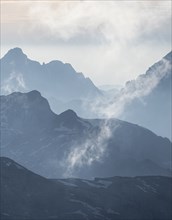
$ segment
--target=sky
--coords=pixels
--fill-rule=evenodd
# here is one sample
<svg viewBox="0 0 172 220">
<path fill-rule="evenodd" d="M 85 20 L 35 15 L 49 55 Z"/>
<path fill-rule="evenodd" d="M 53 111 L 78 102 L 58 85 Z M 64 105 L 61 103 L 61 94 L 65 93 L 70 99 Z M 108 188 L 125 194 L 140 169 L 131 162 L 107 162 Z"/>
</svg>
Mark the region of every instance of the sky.
<svg viewBox="0 0 172 220">
<path fill-rule="evenodd" d="M 33 1 L 19 0 L 1 0 L 1 57 L 10 49 L 16 47 L 21 47 L 28 57 L 41 63 L 53 60 L 60 60 L 66 63 L 71 63 L 77 72 L 83 72 L 86 77 L 88 77 L 97 85 L 111 84 L 116 85 L 124 85 L 126 81 L 134 79 L 139 75 L 144 73 L 149 67 L 171 51 L 171 1 L 165 0 L 158 1 L 154 0 L 150 1 L 142 0 L 136 1 L 132 0 L 124 1 L 56 1 L 37 0 Z"/>
</svg>

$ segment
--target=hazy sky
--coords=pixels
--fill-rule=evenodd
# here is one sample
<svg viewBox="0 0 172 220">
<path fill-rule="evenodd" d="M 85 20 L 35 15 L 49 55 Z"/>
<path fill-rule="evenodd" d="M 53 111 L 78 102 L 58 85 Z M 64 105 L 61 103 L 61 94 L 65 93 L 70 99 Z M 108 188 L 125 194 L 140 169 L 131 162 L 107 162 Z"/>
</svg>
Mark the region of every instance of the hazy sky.
<svg viewBox="0 0 172 220">
<path fill-rule="evenodd" d="M 149 66 L 160 59 L 171 50 L 171 1 L 162 0 L 160 1 L 152 0 L 154 1 L 133 1 L 58 1 L 19 1 L 21 0 L 12 1 L 8 0 L 4 1 L 1 0 L 1 56 L 5 55 L 8 49 L 15 47 L 21 47 L 28 57 L 43 62 L 47 62 L 53 59 L 57 59 L 62 61 L 71 63 L 76 70 L 91 78 L 96 85 L 107 84 L 123 84 L 128 80 L 135 78 L 136 76 L 145 72 Z"/>
</svg>

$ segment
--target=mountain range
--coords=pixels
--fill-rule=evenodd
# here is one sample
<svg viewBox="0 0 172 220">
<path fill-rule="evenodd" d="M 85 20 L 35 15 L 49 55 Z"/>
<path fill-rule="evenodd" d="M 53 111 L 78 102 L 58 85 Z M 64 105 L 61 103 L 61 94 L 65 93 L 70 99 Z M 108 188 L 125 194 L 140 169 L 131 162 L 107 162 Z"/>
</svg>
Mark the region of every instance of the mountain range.
<svg viewBox="0 0 172 220">
<path fill-rule="evenodd" d="M 95 178 L 94 180 L 76 179 L 47 179 L 36 174 L 30 171 L 19 164 L 8 158 L 0 157 L 1 173 L 1 186 L 0 213 L 1 220 L 36 220 L 40 219 L 53 220 L 53 219 L 60 220 L 120 220 L 128 219 L 135 220 L 151 219 L 162 220 L 170 220 L 172 217 L 171 202 L 172 204 L 172 182 L 170 177 L 154 176 L 122 177 L 100 178 Z"/>
<path fill-rule="evenodd" d="M 68 110 L 58 115 L 52 111 L 47 100 L 37 91 L 32 91 L 28 93 L 16 92 L 9 95 L 0 96 L 1 108 L 1 155 L 12 159 L 31 170 L 41 175 L 51 178 L 59 178 L 72 176 L 76 177 L 92 179 L 96 176 L 105 177 L 120 175 L 121 176 L 152 175 L 171 175 L 171 143 L 169 139 L 158 136 L 149 130 L 134 124 L 116 119 L 84 119 L 80 117 L 72 110 Z"/>
<path fill-rule="evenodd" d="M 1 178 L 0 191 L 0 219 L 5 220 L 53 220 L 130 220 L 170 220 L 172 216 L 171 206 L 172 202 L 172 179 L 171 154 L 172 150 L 171 135 L 171 78 L 172 51 L 161 60 L 148 69 L 145 74 L 139 75 L 137 79 L 127 82 L 123 88 L 103 87 L 106 91 L 96 87 L 89 78 L 85 77 L 82 73 L 77 73 L 70 64 L 66 64 L 56 60 L 41 64 L 28 58 L 20 48 L 13 48 L 0 60 L 1 70 L 1 81 L 0 112 L 1 120 L 0 129 L 1 133 L 0 138 L 0 174 Z M 113 117 L 117 115 L 120 120 Z"/>
<path fill-rule="evenodd" d="M 103 111 L 112 103 L 114 103 L 114 110 L 120 107 L 121 103 L 117 100 L 125 100 L 125 103 L 122 103 L 123 109 L 115 116 L 123 120 L 138 124 L 151 130 L 157 134 L 172 140 L 171 135 L 171 85 L 172 75 L 171 71 L 172 59 L 172 51 L 148 69 L 145 74 L 139 75 L 137 79 L 127 82 L 123 89 L 104 91 L 96 87 L 90 79 L 85 77 L 82 73 L 77 73 L 70 64 L 55 60 L 45 64 L 46 63 L 40 64 L 39 62 L 29 59 L 20 48 L 15 48 L 8 51 L 6 55 L 0 60 L 1 70 L 1 94 L 9 94 L 16 91 L 23 92 L 28 92 L 32 90 L 39 90 L 43 96 L 48 99 L 52 110 L 58 114 L 68 109 L 72 109 L 80 116 L 86 118 L 93 118 L 102 117 L 102 115 L 98 115 L 100 104 Z"/>
<path fill-rule="evenodd" d="M 73 100 L 84 99 L 90 99 L 93 97 L 100 96 L 101 94 L 100 90 L 97 88 L 89 78 L 85 78 L 83 74 L 76 72 L 72 66 L 68 63 L 64 63 L 58 60 L 54 60 L 48 63 L 41 64 L 28 58 L 26 54 L 19 48 L 15 48 L 8 51 L 6 55 L 1 59 L 1 84 L 3 93 L 8 93 L 14 91 L 26 91 L 37 90 L 47 97 L 58 102 L 65 102 Z"/>
</svg>

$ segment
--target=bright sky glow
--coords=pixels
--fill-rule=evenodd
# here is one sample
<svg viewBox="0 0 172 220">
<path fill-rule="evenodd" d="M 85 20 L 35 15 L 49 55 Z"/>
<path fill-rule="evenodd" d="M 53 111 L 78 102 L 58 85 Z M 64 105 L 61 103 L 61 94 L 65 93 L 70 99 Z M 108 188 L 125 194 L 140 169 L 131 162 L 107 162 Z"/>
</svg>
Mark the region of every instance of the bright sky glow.
<svg viewBox="0 0 172 220">
<path fill-rule="evenodd" d="M 107 84 L 123 84 L 128 80 L 135 78 L 136 76 L 145 72 L 149 66 L 156 62 L 168 53 L 171 49 L 171 1 L 162 0 L 158 1 L 153 0 L 151 1 L 79 1 L 8 1 L 1 1 L 1 57 L 11 48 L 16 47 L 21 47 L 28 57 L 43 62 L 48 62 L 53 59 L 57 59 L 66 62 L 71 63 L 76 70 L 91 78 L 96 85 Z"/>
</svg>

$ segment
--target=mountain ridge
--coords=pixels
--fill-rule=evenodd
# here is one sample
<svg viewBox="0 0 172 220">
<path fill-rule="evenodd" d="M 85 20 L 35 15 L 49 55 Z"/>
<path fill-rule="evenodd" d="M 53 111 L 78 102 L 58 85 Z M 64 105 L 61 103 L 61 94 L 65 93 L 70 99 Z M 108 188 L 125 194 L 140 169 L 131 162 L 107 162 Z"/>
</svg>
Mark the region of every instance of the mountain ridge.
<svg viewBox="0 0 172 220">
<path fill-rule="evenodd" d="M 48 99 L 51 107 L 58 115 L 68 109 L 72 109 L 79 115 L 84 118 L 89 118 L 102 117 L 102 113 L 106 114 L 105 110 L 112 106 L 116 99 L 118 99 L 116 105 L 121 105 L 120 100 L 121 95 L 125 101 L 124 106 L 116 117 L 129 122 L 138 124 L 153 131 L 158 135 L 170 138 L 172 141 L 171 132 L 171 126 L 170 122 L 171 118 L 170 106 L 171 100 L 171 70 L 170 65 L 167 69 L 167 61 L 171 66 L 172 62 L 172 53 L 171 51 L 150 67 L 145 74 L 141 74 L 134 80 L 128 81 L 124 87 L 119 91 L 102 91 L 96 87 L 92 81 L 81 73 L 77 73 L 70 64 L 66 64 L 60 61 L 51 61 L 45 65 L 45 63 L 41 64 L 36 61 L 29 60 L 28 62 L 25 54 L 26 61 L 20 62 L 14 66 L 13 59 L 7 62 L 3 62 L 4 58 L 1 59 L 1 92 L 6 91 L 4 94 L 16 91 L 27 92 L 35 89 L 40 91 L 44 97 Z M 18 51 L 17 53 L 24 54 L 20 48 L 16 48 L 9 51 Z M 129 100 L 125 100 L 128 95 Z M 12 52 L 8 52 L 4 57 L 8 54 Z"/>
<path fill-rule="evenodd" d="M 138 86 L 138 93 L 142 93 L 142 96 L 136 94 L 136 97 L 130 102 L 126 106 L 123 113 L 120 117 L 121 119 L 126 120 L 130 122 L 142 125 L 144 127 L 146 127 L 153 131 L 157 134 L 162 136 L 167 137 L 172 141 L 171 132 L 172 129 L 171 124 L 171 101 L 172 83 L 171 85 L 172 79 L 172 52 L 169 52 L 164 58 L 153 65 L 147 70 L 145 74 L 140 75 L 134 80 L 127 82 L 122 92 L 131 94 L 135 92 Z"/>
<path fill-rule="evenodd" d="M 61 220 L 82 220 L 86 219 L 91 220 L 112 220 L 135 219 L 135 220 L 152 219 L 152 216 L 158 220 L 167 219 L 165 220 L 170 220 L 172 216 L 171 205 L 172 201 L 171 186 L 172 182 L 170 177 L 154 176 L 123 177 L 95 178 L 94 180 L 78 179 L 58 179 L 54 180 L 45 178 L 34 173 L 22 167 L 21 170 L 21 165 L 10 159 L 0 157 L 1 173 L 1 185 L 0 216 L 2 220 L 18 220 L 19 218 L 23 220 L 30 219 L 34 220 L 39 219 L 43 219 L 50 220 L 54 219 Z"/>
<path fill-rule="evenodd" d="M 98 174 L 99 176 L 126 175 L 132 176 L 140 173 L 144 175 L 149 174 L 162 174 L 171 175 L 170 167 L 170 163 L 171 142 L 166 138 L 159 137 L 150 131 L 137 125 L 115 119 L 85 119 L 78 117 L 74 111 L 69 110 L 59 115 L 54 114 L 49 107 L 47 100 L 41 96 L 39 92 L 33 92 L 27 93 L 17 93 L 6 96 L 1 96 L 1 148 L 1 152 L 2 156 L 7 156 L 15 160 L 35 172 L 48 177 L 61 177 L 66 173 L 69 177 L 71 174 L 75 176 L 91 178 Z M 145 159 L 150 159 L 152 163 L 147 163 Z M 38 100 L 34 102 L 36 96 Z"/>
<path fill-rule="evenodd" d="M 40 64 L 39 62 L 29 59 L 26 54 L 23 53 L 22 49 L 18 48 L 15 48 L 8 51 L 6 55 L 1 58 L 1 80 L 2 92 L 6 93 L 11 89 L 12 91 L 17 90 L 24 92 L 32 90 L 38 90 L 42 93 L 47 97 L 55 97 L 55 94 L 58 94 L 58 100 L 61 96 L 63 100 L 68 100 L 81 98 L 85 99 L 92 96 L 101 96 L 101 92 L 93 83 L 90 79 L 86 77 L 81 73 L 76 72 L 72 66 L 68 63 L 64 63 L 58 60 L 54 60 L 47 63 Z"/>
</svg>

